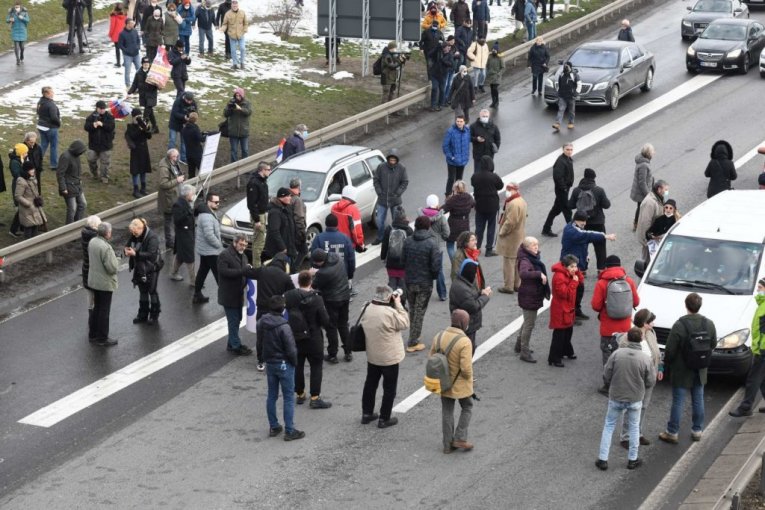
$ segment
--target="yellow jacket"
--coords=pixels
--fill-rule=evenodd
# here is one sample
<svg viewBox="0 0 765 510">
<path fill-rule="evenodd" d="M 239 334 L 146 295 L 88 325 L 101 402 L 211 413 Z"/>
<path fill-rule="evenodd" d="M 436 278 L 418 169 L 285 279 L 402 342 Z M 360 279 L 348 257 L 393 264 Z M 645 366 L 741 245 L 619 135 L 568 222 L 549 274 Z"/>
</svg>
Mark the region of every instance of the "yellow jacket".
<svg viewBox="0 0 765 510">
<path fill-rule="evenodd" d="M 439 29 L 442 30 L 446 27 L 447 23 L 445 18 L 441 12 L 437 12 L 435 16 L 433 16 L 429 13 L 426 14 L 421 24 L 421 27 L 423 30 L 431 28 L 432 24 L 434 20 L 438 21 L 439 25 Z"/>
<path fill-rule="evenodd" d="M 229 36 L 230 39 L 237 40 L 241 39 L 247 31 L 248 26 L 246 13 L 241 8 L 236 11 L 230 10 L 226 13 L 222 22 L 221 27 L 225 33 Z"/>
<path fill-rule="evenodd" d="M 462 336 L 462 338 L 457 341 L 447 357 L 449 365 L 449 372 L 454 382 L 451 388 L 447 391 L 443 391 L 440 396 L 456 399 L 462 399 L 473 395 L 472 345 L 469 339 L 461 329 L 452 326 L 448 328 L 441 333 L 437 334 L 433 339 L 430 351 L 431 355 L 435 353 L 439 337 L 441 335 L 440 344 L 440 348 L 443 353 L 455 337 Z"/>
</svg>

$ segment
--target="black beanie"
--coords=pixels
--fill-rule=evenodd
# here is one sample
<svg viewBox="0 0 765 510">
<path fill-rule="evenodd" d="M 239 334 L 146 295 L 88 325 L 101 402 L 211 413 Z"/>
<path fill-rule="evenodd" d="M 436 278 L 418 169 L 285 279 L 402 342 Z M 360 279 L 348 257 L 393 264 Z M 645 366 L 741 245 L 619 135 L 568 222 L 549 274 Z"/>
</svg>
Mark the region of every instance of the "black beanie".
<svg viewBox="0 0 765 510">
<path fill-rule="evenodd" d="M 594 179 L 596 178 L 596 174 L 594 170 L 590 168 L 586 168 L 584 171 L 584 178 L 590 179 Z"/>
<path fill-rule="evenodd" d="M 472 283 L 475 281 L 478 265 L 472 261 L 464 261 L 462 267 L 460 274 L 467 280 Z"/>
<path fill-rule="evenodd" d="M 605 262 L 605 266 L 606 268 L 611 267 L 617 267 L 621 266 L 621 262 L 619 257 L 615 255 L 610 255 L 606 257 Z"/>
<path fill-rule="evenodd" d="M 325 223 L 326 227 L 338 227 L 338 218 L 333 214 L 329 214 L 325 219 Z"/>
</svg>

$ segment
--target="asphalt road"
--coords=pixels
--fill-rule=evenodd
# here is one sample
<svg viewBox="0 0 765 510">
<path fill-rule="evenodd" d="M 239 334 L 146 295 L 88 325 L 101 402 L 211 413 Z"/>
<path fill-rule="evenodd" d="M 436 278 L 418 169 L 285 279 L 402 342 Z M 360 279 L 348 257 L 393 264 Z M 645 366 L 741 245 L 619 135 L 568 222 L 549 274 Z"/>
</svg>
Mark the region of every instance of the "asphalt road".
<svg viewBox="0 0 765 510">
<path fill-rule="evenodd" d="M 191 308 L 191 288 L 163 277 L 159 285 L 164 310 L 157 330 L 132 325 L 138 296 L 123 271 L 112 309 L 112 332 L 121 344 L 104 352 L 87 344 L 84 291 L 72 292 L 0 324 L 0 508 L 143 508 L 164 505 L 173 508 L 389 508 L 393 506 L 432 508 L 636 508 L 689 446 L 689 412 L 684 416 L 679 446 L 655 443 L 640 450 L 646 466 L 634 472 L 625 470 L 626 452 L 616 445 L 611 450 L 611 469 L 603 474 L 594 467 L 607 400 L 596 393 L 601 373 L 597 320 L 590 320 L 575 329 L 573 342 L 579 358 L 560 370 L 544 364 L 550 339 L 546 313 L 540 316 L 531 343 L 541 364 L 522 364 L 512 353 L 513 338 L 500 344 L 475 364 L 477 401 L 469 434 L 477 449 L 445 457 L 441 452 L 440 407 L 432 396 L 399 416 L 399 425 L 385 431 L 359 424 L 361 391 L 365 374 L 363 353 L 351 363 L 324 367 L 323 396 L 335 404 L 327 412 L 298 407 L 295 425 L 308 434 L 305 440 L 290 444 L 268 439 L 265 412 L 266 378 L 255 370 L 256 359 L 228 357 L 223 338 L 47 429 L 19 423 L 22 418 L 223 317 L 215 304 Z M 586 167 L 594 168 L 613 205 L 607 214 L 607 229 L 619 237 L 608 246 L 630 269 L 640 251 L 631 230 L 634 205 L 629 199 L 635 155 L 643 143 L 652 142 L 658 151 L 652 166 L 656 177 L 667 180 L 681 211 L 687 211 L 705 199 L 706 179 L 702 177 L 712 143 L 723 137 L 732 144 L 736 158 L 762 142 L 760 100 L 761 81 L 756 73 L 710 80 L 686 75 L 679 26 L 685 2 L 656 5 L 632 21 L 637 39 L 657 55 L 655 90 L 624 97 L 617 112 L 579 109 L 575 131 L 551 134 L 553 115 L 538 98 L 531 98 L 528 76 L 507 78 L 496 120 L 502 130 L 503 144 L 497 157 L 497 173 L 505 175 L 559 149 L 564 140 L 591 147 L 574 155 L 577 182 Z M 366 142 L 369 146 L 398 147 L 412 180 L 406 196 L 406 210 L 414 211 L 430 193 L 441 193 L 446 175 L 439 142 L 452 117 L 444 112 L 422 115 Z M 529 205 L 528 234 L 537 235 L 553 199 L 550 171 L 524 181 L 521 189 Z M 495 294 L 486 309 L 478 343 L 484 342 L 520 315 L 516 297 Z M 421 387 L 425 354 L 408 355 L 401 365 L 397 403 Z M 669 387 L 661 383 L 648 412 L 646 432 L 651 439 L 664 428 L 669 410 Z M 642 120 L 632 122 L 636 111 L 653 99 L 688 87 L 689 81 L 703 86 Z M 705 391 L 708 423 L 737 388 L 731 381 L 715 380 Z M 363 297 L 387 277 L 376 260 L 359 268 L 355 282 Z M 433 296 L 422 336 L 429 339 L 448 323 L 448 306 Z M 708 443 L 707 467 L 738 426 L 731 419 Z M 739 169 L 738 189 L 754 188 L 762 161 L 757 157 Z M 499 258 L 482 259 L 489 285 L 497 289 L 502 280 Z M 560 240 L 541 238 L 541 250 L 548 267 L 560 256 Z M 625 125 L 600 139 L 597 130 L 616 119 Z M 682 484 L 667 505 L 669 509 L 689 490 Z M 591 275 L 586 281 L 588 301 L 595 280 Z M 352 303 L 352 317 L 358 313 L 360 298 Z M 244 332 L 245 342 L 254 344 L 254 335 Z M 205 292 L 215 296 L 214 282 Z M 552 229 L 561 231 L 561 217 Z M 599 36 L 613 37 L 611 29 Z"/>
</svg>

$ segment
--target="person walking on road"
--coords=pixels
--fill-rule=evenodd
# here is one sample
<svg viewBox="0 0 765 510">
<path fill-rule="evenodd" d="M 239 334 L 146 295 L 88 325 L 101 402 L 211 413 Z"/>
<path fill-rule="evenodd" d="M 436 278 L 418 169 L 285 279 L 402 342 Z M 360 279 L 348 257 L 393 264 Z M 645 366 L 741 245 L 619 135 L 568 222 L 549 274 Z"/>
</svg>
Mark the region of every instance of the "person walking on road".
<svg viewBox="0 0 765 510">
<path fill-rule="evenodd" d="M 733 159 L 733 151 L 731 146 L 727 141 L 721 140 L 714 143 L 711 150 L 711 158 L 705 170 L 705 176 L 710 179 L 707 190 L 707 199 L 723 191 L 732 189 L 731 182 L 737 179 L 737 175 Z"/>
<path fill-rule="evenodd" d="M 567 113 L 568 122 L 567 127 L 570 130 L 574 128 L 576 97 L 580 90 L 581 84 L 578 74 L 574 69 L 571 62 L 566 62 L 563 67 L 563 70 L 558 79 L 558 111 L 555 122 L 553 125 L 554 133 L 558 133 L 564 117 Z"/>
<path fill-rule="evenodd" d="M 25 44 L 28 38 L 28 26 L 30 18 L 27 8 L 21 5 L 21 0 L 15 0 L 14 4 L 8 11 L 6 22 L 10 25 L 11 35 L 11 39 L 13 43 L 16 60 L 16 65 L 20 65 L 24 60 L 24 50 Z"/>
<path fill-rule="evenodd" d="M 621 22 L 620 29 L 617 35 L 617 40 L 622 41 L 631 42 L 635 42 L 635 40 L 632 29 L 630 25 L 630 21 L 627 19 L 623 19 Z"/>
<path fill-rule="evenodd" d="M 255 268 L 260 267 L 262 254 L 265 245 L 266 235 L 266 228 L 265 226 L 269 200 L 269 193 L 266 181 L 271 173 L 271 165 L 266 162 L 262 161 L 258 163 L 257 170 L 252 173 L 248 181 L 246 194 L 247 200 L 247 207 L 250 213 L 253 228 L 252 241 L 252 264 Z"/>
<path fill-rule="evenodd" d="M 275 437 L 284 430 L 284 441 L 290 441 L 305 438 L 305 433 L 294 427 L 295 385 L 295 367 L 297 363 L 297 349 L 295 340 L 288 322 L 282 315 L 285 308 L 285 298 L 280 295 L 273 295 L 269 301 L 269 313 L 265 315 L 257 322 L 258 342 L 262 344 L 263 357 L 266 362 L 266 368 L 268 391 L 266 406 L 267 415 L 269 423 L 269 437 Z M 278 400 L 280 387 L 282 392 L 284 429 L 279 423 L 276 411 L 276 401 Z"/>
<path fill-rule="evenodd" d="M 518 251 L 518 273 L 520 277 L 520 286 L 518 290 L 518 305 L 522 309 L 523 321 L 514 349 L 520 356 L 521 360 L 530 363 L 538 362 L 530 355 L 533 351 L 530 347 L 530 338 L 535 325 L 539 309 L 543 306 L 545 299 L 551 299 L 551 290 L 545 264 L 541 259 L 538 240 L 533 237 L 526 237 Z"/>
<path fill-rule="evenodd" d="M 475 218 L 477 242 L 477 247 L 480 252 L 485 233 L 486 246 L 485 256 L 490 257 L 498 255 L 493 249 L 496 238 L 497 217 L 499 209 L 499 199 L 498 192 L 502 190 L 504 184 L 501 178 L 494 173 L 494 162 L 490 156 L 486 155 L 481 157 L 479 169 L 470 179 L 474 190 L 474 197 L 476 201 L 475 210 Z"/>
<path fill-rule="evenodd" d="M 480 36 L 468 47 L 466 55 L 467 59 L 470 63 L 471 71 L 471 78 L 474 89 L 476 89 L 481 93 L 485 93 L 484 85 L 486 78 L 486 67 L 488 60 L 490 51 L 484 36 Z"/>
<path fill-rule="evenodd" d="M 439 250 L 441 250 L 443 245 L 443 241 L 449 240 L 450 230 L 447 219 L 444 214 L 439 205 L 437 195 L 431 194 L 426 199 L 426 207 L 418 209 L 418 216 L 427 216 L 431 221 L 431 230 L 434 234 L 438 242 Z M 445 301 L 447 298 L 447 293 L 445 279 L 442 266 L 436 281 L 436 288 L 440 301 Z"/>
<path fill-rule="evenodd" d="M 464 117 L 465 123 L 469 123 L 469 109 L 476 104 L 475 89 L 472 79 L 468 75 L 467 67 L 464 65 L 460 65 L 458 72 L 454 78 L 448 99 L 448 101 L 455 113 L 455 117 L 460 116 Z"/>
<path fill-rule="evenodd" d="M 449 294 L 449 306 L 451 313 L 460 308 L 469 314 L 469 324 L 464 331 L 470 340 L 473 354 L 475 353 L 477 332 L 482 326 L 482 309 L 488 304 L 492 292 L 491 287 L 485 287 L 479 290 L 476 286 L 475 282 L 479 269 L 478 263 L 470 259 L 465 259 L 462 264 L 459 275 L 452 283 Z"/>
<path fill-rule="evenodd" d="M 489 83 L 492 102 L 491 101 L 490 108 L 498 108 L 500 100 L 499 95 L 499 87 L 505 67 L 504 62 L 499 55 L 498 49 L 495 47 L 491 50 L 486 67 L 486 82 Z"/>
<path fill-rule="evenodd" d="M 245 35 L 248 29 L 247 15 L 239 6 L 239 0 L 231 0 L 231 9 L 226 12 L 220 25 L 220 30 L 225 33 L 230 42 L 231 49 L 232 69 L 244 69 L 245 51 Z"/>
<path fill-rule="evenodd" d="M 252 350 L 241 343 L 239 332 L 244 302 L 244 291 L 247 285 L 247 279 L 255 278 L 254 269 L 246 260 L 244 252 L 247 247 L 247 237 L 243 234 L 236 234 L 230 246 L 222 251 L 218 258 L 218 273 L 219 277 L 218 294 L 218 302 L 224 309 L 227 321 L 228 329 L 227 350 L 233 354 L 246 356 L 252 354 Z"/>
<path fill-rule="evenodd" d="M 442 423 L 443 437 L 443 452 L 448 455 L 458 449 L 470 450 L 475 446 L 468 440 L 468 429 L 472 415 L 473 378 L 472 347 L 465 333 L 470 319 L 468 312 L 460 309 L 455 309 L 451 315 L 451 325 L 433 338 L 430 352 L 431 356 L 438 352 L 445 353 L 449 366 L 449 375 L 454 374 L 451 388 L 441 392 Z M 456 431 L 454 425 L 454 409 L 457 401 L 461 409 Z"/>
<path fill-rule="evenodd" d="M 672 401 L 667 429 L 659 434 L 659 439 L 670 444 L 678 444 L 680 423 L 684 408 L 686 392 L 690 390 L 692 402 L 692 420 L 691 437 L 693 441 L 700 441 L 703 433 L 705 413 L 704 404 L 704 386 L 707 381 L 707 370 L 708 362 L 717 344 L 716 328 L 713 322 L 699 313 L 702 303 L 702 297 L 696 293 L 689 293 L 685 299 L 685 307 L 688 314 L 680 318 L 673 324 L 666 343 L 664 363 L 669 369 L 672 392 Z M 704 360 L 700 359 L 701 355 L 705 356 Z"/>
<path fill-rule="evenodd" d="M 640 204 L 639 213 L 636 229 L 636 236 L 638 241 L 642 247 L 642 260 L 649 261 L 648 241 L 646 234 L 656 219 L 663 215 L 663 208 L 665 201 L 669 199 L 669 184 L 663 180 L 659 180 L 654 182 L 651 193 L 647 195 Z"/>
<path fill-rule="evenodd" d="M 765 397 L 765 362 L 763 362 L 763 349 L 765 345 L 765 278 L 761 278 L 757 283 L 755 299 L 757 306 L 752 322 L 751 331 L 752 339 L 751 348 L 753 356 L 753 360 L 746 379 L 744 399 L 739 404 L 736 409 L 729 412 L 731 417 L 741 417 L 752 416 L 758 391 Z M 760 412 L 765 412 L 765 407 L 760 407 Z"/>
<path fill-rule="evenodd" d="M 535 43 L 529 49 L 527 60 L 527 67 L 530 68 L 532 76 L 532 97 L 536 92 L 540 97 L 543 93 L 544 79 L 544 75 L 549 69 L 550 54 L 542 36 L 535 37 Z M 517 3 L 523 0 L 516 0 Z"/>
<path fill-rule="evenodd" d="M 360 323 L 366 336 L 367 372 L 362 395 L 362 412 L 361 423 L 366 424 L 378 420 L 377 428 L 386 428 L 398 424 L 398 418 L 391 416 L 397 388 L 399 365 L 405 357 L 401 332 L 410 326 L 409 316 L 402 306 L 400 296 L 387 286 L 377 286 L 372 300 L 361 318 Z M 379 414 L 374 412 L 377 388 L 382 377 L 383 396 Z"/>
<path fill-rule="evenodd" d="M 476 205 L 475 200 L 471 194 L 467 192 L 465 181 L 459 180 L 454 183 L 452 190 L 452 194 L 448 196 L 445 203 L 442 207 L 444 213 L 449 214 L 448 223 L 450 232 L 446 244 L 447 252 L 451 262 L 454 258 L 456 250 L 455 245 L 461 233 L 470 231 L 470 214 Z"/>
<path fill-rule="evenodd" d="M 446 159 L 448 176 L 447 177 L 445 195 L 448 197 L 451 193 L 454 182 L 463 178 L 464 169 L 468 162 L 470 157 L 470 139 L 471 141 L 470 127 L 466 126 L 464 116 L 458 115 L 455 120 L 454 124 L 448 128 L 444 136 L 442 144 L 442 149 Z"/>
<path fill-rule="evenodd" d="M 231 161 L 232 163 L 240 159 L 246 159 L 249 155 L 248 145 L 249 135 L 249 123 L 252 110 L 250 103 L 245 98 L 245 94 L 244 89 L 237 86 L 234 90 L 233 98 L 229 101 L 224 111 L 224 116 L 228 121 L 228 135 L 231 151 Z"/>
<path fill-rule="evenodd" d="M 556 160 L 553 166 L 553 175 L 555 199 L 552 207 L 543 226 L 542 235 L 548 237 L 558 237 L 551 229 L 554 219 L 562 213 L 567 224 L 571 222 L 572 214 L 571 210 L 568 206 L 569 192 L 574 182 L 574 170 L 572 157 L 574 152 L 573 144 L 567 143 L 562 146 L 562 153 Z"/>
<path fill-rule="evenodd" d="M 376 214 L 377 228 L 377 236 L 372 245 L 381 244 L 385 226 L 386 217 L 390 209 L 392 222 L 393 216 L 392 208 L 402 204 L 402 196 L 408 187 L 409 181 L 406 169 L 400 162 L 397 149 L 390 149 L 386 155 L 386 161 L 378 165 L 374 172 L 373 182 L 377 198 Z"/>
<path fill-rule="evenodd" d="M 640 207 L 643 200 L 651 191 L 654 184 L 654 180 L 650 166 L 651 161 L 655 155 L 655 150 L 652 144 L 648 143 L 643 145 L 639 154 L 635 158 L 635 167 L 630 197 L 636 204 L 633 226 L 633 232 L 637 230 L 638 219 L 640 211 Z"/>
<path fill-rule="evenodd" d="M 42 89 L 42 95 L 37 104 L 36 111 L 38 117 L 37 124 L 37 128 L 40 135 L 40 142 L 43 158 L 48 148 L 50 147 L 49 163 L 51 171 L 56 171 L 58 164 L 58 131 L 61 126 L 60 112 L 54 100 L 54 91 L 52 87 L 45 85 Z"/>
<path fill-rule="evenodd" d="M 209 297 L 203 295 L 202 290 L 209 272 L 212 272 L 217 285 L 219 283 L 218 268 L 219 254 L 224 250 L 221 238 L 220 222 L 216 214 L 220 204 L 220 197 L 216 192 L 208 191 L 206 198 L 206 203 L 200 206 L 196 212 L 197 216 L 195 236 L 195 250 L 199 257 L 200 261 L 194 284 L 194 295 L 191 303 L 202 304 L 209 302 Z"/>
<path fill-rule="evenodd" d="M 618 419 L 625 410 L 629 430 L 629 448 L 627 469 L 635 469 L 642 465 L 642 459 L 638 457 L 640 431 L 639 426 L 641 405 L 646 391 L 655 385 L 656 377 L 653 365 L 650 359 L 642 351 L 641 344 L 643 336 L 639 328 L 632 328 L 627 332 L 628 345 L 624 348 L 618 349 L 609 358 L 604 369 L 604 380 L 610 385 L 608 407 L 602 434 L 598 458 L 595 464 L 601 470 L 608 470 L 608 459 L 613 433 Z"/>
<path fill-rule="evenodd" d="M 603 189 L 596 184 L 596 172 L 590 168 L 585 168 L 584 177 L 572 191 L 568 204 L 569 209 L 586 212 L 588 218 L 584 228 L 591 231 L 606 232 L 604 210 L 610 208 L 611 203 Z M 606 251 L 605 239 L 592 242 L 596 257 L 596 266 L 599 273 L 605 269 Z"/>
<path fill-rule="evenodd" d="M 403 257 L 403 251 L 404 241 L 414 233 L 413 229 L 409 226 L 409 221 L 403 208 L 399 206 L 393 209 L 393 222 L 386 227 L 381 245 L 380 258 L 385 261 L 386 270 L 388 277 L 388 286 L 396 290 L 401 290 L 401 301 L 403 306 L 406 306 L 407 294 L 408 296 L 405 277 L 405 267 Z"/>
<path fill-rule="evenodd" d="M 491 111 L 485 108 L 480 111 L 478 120 L 470 126 L 470 130 L 474 168 L 474 174 L 480 171 L 482 157 L 487 156 L 493 159 L 495 153 L 498 151 L 501 144 L 501 134 L 498 126 L 491 121 Z"/>
<path fill-rule="evenodd" d="M 80 157 L 85 153 L 87 149 L 85 143 L 80 140 L 75 140 L 70 145 L 68 149 L 61 154 L 60 163 L 56 170 L 58 183 L 59 193 L 64 199 L 66 206 L 66 225 L 81 219 L 84 217 L 87 204 L 82 186 L 81 176 L 82 172 Z"/>
<path fill-rule="evenodd" d="M 89 318 L 89 341 L 97 345 L 106 347 L 116 345 L 118 341 L 109 337 L 110 311 L 113 292 L 117 290 L 118 284 L 117 276 L 119 264 L 114 250 L 109 242 L 112 237 L 112 228 L 110 223 L 103 222 L 98 225 L 97 230 L 98 235 L 91 240 L 88 245 L 88 286 L 93 292 L 94 306 Z"/>
<path fill-rule="evenodd" d="M 525 199 L 521 196 L 519 184 L 511 181 L 506 187 L 507 194 L 500 222 L 500 226 L 497 244 L 497 251 L 503 258 L 503 286 L 499 288 L 498 292 L 506 294 L 512 294 L 520 288 L 521 282 L 518 267 L 518 258 L 521 244 L 525 237 L 525 229 L 528 207 Z"/>
<path fill-rule="evenodd" d="M 312 287 L 318 291 L 321 295 L 330 318 L 330 327 L 327 331 L 327 354 L 324 360 L 335 365 L 339 362 L 337 356 L 339 350 L 338 337 L 344 351 L 344 361 L 349 362 L 353 360 L 349 338 L 349 316 L 350 288 L 344 263 L 336 254 L 328 253 L 321 249 L 314 249 L 311 254 L 311 263 L 317 270 L 314 275 Z"/>
<path fill-rule="evenodd" d="M 560 261 L 554 264 L 551 269 L 553 273 L 551 296 L 549 328 L 553 331 L 548 357 L 548 365 L 563 368 L 562 358 L 566 357 L 572 360 L 577 358 L 571 342 L 575 320 L 575 304 L 579 286 L 581 285 L 584 277 L 578 267 L 579 260 L 576 256 L 568 254 L 562 257 Z"/>
<path fill-rule="evenodd" d="M 136 218 L 129 223 L 129 230 L 131 235 L 124 250 L 125 255 L 129 257 L 129 268 L 133 273 L 132 282 L 139 290 L 139 308 L 137 316 L 133 320 L 133 324 L 144 323 L 151 325 L 156 325 L 161 309 L 157 288 L 159 272 L 164 264 L 160 250 L 160 244 L 158 236 L 149 228 L 145 218 Z"/>
<path fill-rule="evenodd" d="M 195 275 L 195 223 L 194 204 L 196 197 L 196 191 L 193 185 L 183 184 L 177 201 L 172 205 L 172 212 L 175 235 L 175 241 L 173 251 L 174 255 L 170 279 L 174 281 L 183 281 L 183 277 L 180 272 L 182 266 L 186 267 L 190 285 L 194 285 Z"/>
<path fill-rule="evenodd" d="M 181 187 L 185 180 L 186 176 L 179 161 L 179 152 L 175 149 L 169 149 L 165 157 L 160 160 L 158 167 L 159 180 L 157 196 L 158 206 L 159 211 L 163 214 L 164 222 L 164 235 L 166 248 L 173 248 L 174 244 L 174 227 L 172 213 L 172 206 L 180 195 Z"/>
</svg>

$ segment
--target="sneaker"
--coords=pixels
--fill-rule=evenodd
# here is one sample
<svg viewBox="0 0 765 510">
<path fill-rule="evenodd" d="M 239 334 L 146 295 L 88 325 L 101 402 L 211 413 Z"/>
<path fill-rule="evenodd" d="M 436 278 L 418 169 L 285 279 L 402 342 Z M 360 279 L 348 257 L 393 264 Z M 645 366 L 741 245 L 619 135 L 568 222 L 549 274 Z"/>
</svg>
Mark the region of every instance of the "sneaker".
<svg viewBox="0 0 765 510">
<path fill-rule="evenodd" d="M 279 425 L 280 426 L 274 427 L 269 429 L 269 437 L 274 437 L 278 435 L 283 431 L 283 427 Z"/>
<path fill-rule="evenodd" d="M 248 356 L 252 354 L 252 349 L 244 345 L 241 345 L 241 346 L 237 348 L 232 350 L 231 352 L 239 356 Z"/>
<path fill-rule="evenodd" d="M 691 434 L 691 439 L 694 441 L 699 441 L 702 439 L 703 431 L 692 431 Z"/>
<path fill-rule="evenodd" d="M 424 344 L 420 342 L 415 342 L 417 343 L 411 343 L 406 347 L 406 351 L 410 353 L 414 353 L 425 349 L 425 345 Z"/>
<path fill-rule="evenodd" d="M 319 397 L 319 398 L 310 400 L 309 407 L 312 409 L 328 409 L 332 407 L 332 404 L 323 400 Z"/>
<path fill-rule="evenodd" d="M 589 320 L 590 318 L 589 316 L 580 311 L 578 311 L 577 313 L 576 311 L 575 317 L 576 319 L 585 320 Z"/>
<path fill-rule="evenodd" d="M 647 446 L 651 444 L 651 441 L 646 438 L 646 437 L 641 435 L 639 438 L 639 444 L 642 446 Z"/>
<path fill-rule="evenodd" d="M 658 436 L 661 441 L 672 444 L 678 444 L 678 434 L 672 434 L 668 432 L 664 431 L 660 432 Z"/>
<path fill-rule="evenodd" d="M 543 230 L 542 233 L 543 236 L 548 237 L 558 237 L 558 235 L 550 230 Z"/>
<path fill-rule="evenodd" d="M 642 459 L 638 458 L 633 460 L 629 460 L 627 465 L 627 469 L 632 470 L 636 469 L 642 465 Z"/>
<path fill-rule="evenodd" d="M 362 415 L 361 422 L 361 424 L 367 424 L 378 419 L 379 417 L 380 416 L 376 413 L 372 413 L 374 414 L 366 414 Z"/>
<path fill-rule="evenodd" d="M 183 281 L 183 276 L 179 275 L 181 274 L 174 273 L 172 274 L 171 274 L 169 278 L 174 281 Z"/>
<path fill-rule="evenodd" d="M 325 355 L 324 360 L 329 363 L 334 364 L 338 364 L 339 362 L 338 358 L 335 356 Z"/>
<path fill-rule="evenodd" d="M 110 347 L 118 344 L 118 342 L 116 339 L 106 338 L 107 339 L 102 339 L 95 342 L 96 345 L 106 347 Z"/>
<path fill-rule="evenodd" d="M 378 421 L 378 428 L 382 428 L 380 429 L 387 428 L 393 426 L 394 426 L 398 423 L 398 419 L 396 417 L 392 417 L 386 420 L 380 419 Z"/>
<path fill-rule="evenodd" d="M 295 429 L 291 432 L 286 432 L 284 436 L 284 441 L 290 441 L 297 440 L 301 439 L 305 437 L 305 432 Z"/>
<path fill-rule="evenodd" d="M 738 409 L 733 410 L 728 413 L 730 417 L 745 417 L 752 416 L 754 413 L 750 410 L 744 410 L 740 408 L 736 408 Z"/>
<path fill-rule="evenodd" d="M 297 394 L 296 395 L 296 403 L 297 405 L 301 405 L 305 402 L 306 398 L 306 395 L 304 391 L 303 393 Z"/>
<path fill-rule="evenodd" d="M 353 359 L 352 353 L 351 352 L 347 352 L 344 356 L 344 361 L 347 362 L 351 362 Z"/>
<path fill-rule="evenodd" d="M 608 469 L 608 465 L 607 461 L 598 459 L 595 463 L 596 467 L 601 470 L 604 471 Z"/>
<path fill-rule="evenodd" d="M 264 363 L 260 362 L 259 362 L 256 367 L 257 370 L 261 372 L 262 372 L 265 370 L 265 366 Z"/>
<path fill-rule="evenodd" d="M 568 123 L 567 128 L 570 129 L 574 129 L 574 124 L 572 123 Z"/>
</svg>

